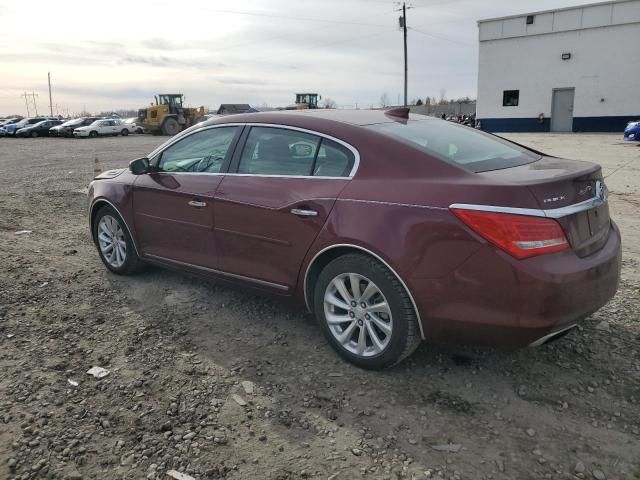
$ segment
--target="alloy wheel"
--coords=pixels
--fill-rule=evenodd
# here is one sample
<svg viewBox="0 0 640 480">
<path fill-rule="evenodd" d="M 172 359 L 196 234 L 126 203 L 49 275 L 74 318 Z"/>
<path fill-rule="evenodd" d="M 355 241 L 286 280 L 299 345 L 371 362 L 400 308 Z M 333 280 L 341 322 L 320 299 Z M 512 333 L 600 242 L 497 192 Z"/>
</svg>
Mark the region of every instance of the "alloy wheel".
<svg viewBox="0 0 640 480">
<path fill-rule="evenodd" d="M 353 354 L 363 357 L 370 357 L 382 353 L 388 345 L 392 335 L 393 323 L 390 306 L 380 288 L 363 275 L 352 273 L 344 273 L 335 277 L 327 286 L 324 297 L 324 316 L 331 333 L 344 349 Z"/>
<path fill-rule="evenodd" d="M 100 220 L 98 224 L 98 229 L 97 236 L 100 250 L 104 258 L 110 266 L 117 269 L 123 266 L 127 257 L 127 246 L 123 229 L 118 221 L 110 215 L 104 215 Z"/>
</svg>

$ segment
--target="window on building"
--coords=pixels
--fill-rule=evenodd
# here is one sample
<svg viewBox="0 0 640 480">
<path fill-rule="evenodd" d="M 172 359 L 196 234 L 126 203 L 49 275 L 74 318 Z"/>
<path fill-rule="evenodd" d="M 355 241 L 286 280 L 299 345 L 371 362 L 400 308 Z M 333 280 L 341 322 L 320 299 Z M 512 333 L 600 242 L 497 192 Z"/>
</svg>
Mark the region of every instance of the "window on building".
<svg viewBox="0 0 640 480">
<path fill-rule="evenodd" d="M 529 25 L 530 25 L 534 23 L 535 15 L 528 15 L 526 18 L 526 24 Z"/>
<path fill-rule="evenodd" d="M 518 106 L 519 102 L 519 90 L 507 90 L 503 92 L 503 106 Z"/>
</svg>

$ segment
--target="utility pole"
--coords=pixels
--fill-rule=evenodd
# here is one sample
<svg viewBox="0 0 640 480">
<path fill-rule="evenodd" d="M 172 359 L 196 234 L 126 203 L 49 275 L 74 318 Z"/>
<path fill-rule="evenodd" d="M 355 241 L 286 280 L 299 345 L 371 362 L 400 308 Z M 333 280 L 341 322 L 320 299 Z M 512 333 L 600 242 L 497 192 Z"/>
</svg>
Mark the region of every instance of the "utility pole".
<svg viewBox="0 0 640 480">
<path fill-rule="evenodd" d="M 406 5 L 403 1 L 403 28 L 404 50 L 404 106 L 408 105 L 408 70 L 407 47 L 407 28 Z"/>
<path fill-rule="evenodd" d="M 404 106 L 407 106 L 408 102 L 408 65 L 407 42 L 407 19 L 406 12 L 407 8 L 412 8 L 411 5 L 408 7 L 406 6 L 406 2 L 402 2 L 402 15 L 399 19 L 400 26 L 403 30 L 404 54 Z"/>
<path fill-rule="evenodd" d="M 53 116 L 53 106 L 52 102 L 51 83 L 51 79 L 50 72 L 48 72 L 48 85 L 49 91 L 50 109 L 50 114 L 52 118 Z"/>
<path fill-rule="evenodd" d="M 37 105 L 36 97 L 40 96 L 39 95 L 34 93 L 33 89 L 32 92 L 30 95 L 32 98 L 34 106 L 35 114 L 37 116 L 38 116 Z"/>
<path fill-rule="evenodd" d="M 25 102 L 27 111 L 27 117 L 30 117 L 30 112 L 28 98 L 27 99 L 28 95 L 26 91 L 20 96 L 23 96 L 25 98 Z"/>
</svg>

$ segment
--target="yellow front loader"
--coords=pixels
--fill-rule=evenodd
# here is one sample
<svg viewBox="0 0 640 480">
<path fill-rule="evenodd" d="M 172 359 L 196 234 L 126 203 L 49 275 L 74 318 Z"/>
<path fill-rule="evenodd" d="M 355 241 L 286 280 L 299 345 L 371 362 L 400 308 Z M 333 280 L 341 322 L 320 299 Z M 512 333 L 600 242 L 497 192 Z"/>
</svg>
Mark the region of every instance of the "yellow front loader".
<svg viewBox="0 0 640 480">
<path fill-rule="evenodd" d="M 146 132 L 156 135 L 174 135 L 187 128 L 199 122 L 205 114 L 205 110 L 203 106 L 198 108 L 183 107 L 184 94 L 160 94 L 155 97 L 155 102 L 150 107 L 138 110 L 138 124 L 142 126 Z"/>
</svg>

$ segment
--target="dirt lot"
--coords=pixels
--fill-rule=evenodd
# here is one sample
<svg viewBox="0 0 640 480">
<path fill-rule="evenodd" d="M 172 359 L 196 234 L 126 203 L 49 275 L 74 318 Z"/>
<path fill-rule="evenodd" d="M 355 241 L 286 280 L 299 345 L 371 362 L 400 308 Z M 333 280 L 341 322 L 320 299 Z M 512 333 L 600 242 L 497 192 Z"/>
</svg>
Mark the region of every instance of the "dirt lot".
<svg viewBox="0 0 640 480">
<path fill-rule="evenodd" d="M 0 478 L 166 479 L 171 468 L 199 479 L 395 479 L 399 478 L 488 479 L 640 479 L 640 147 L 622 142 L 620 135 L 513 135 L 513 139 L 553 154 L 601 162 L 611 191 L 611 210 L 624 236 L 623 280 L 615 300 L 562 340 L 537 349 L 508 353 L 462 347 L 421 346 L 412 359 L 387 372 L 365 372 L 344 363 L 329 349 L 313 319 L 305 312 L 277 301 L 154 267 L 136 277 L 120 278 L 106 272 L 88 236 L 85 195 L 81 191 L 92 177 L 94 156 L 98 155 L 103 169 L 124 166 L 128 160 L 148 153 L 162 139 L 137 136 L 90 140 L 56 139 L 0 139 Z M 85 373 L 92 366 L 104 367 L 112 372 L 100 381 Z"/>
</svg>

